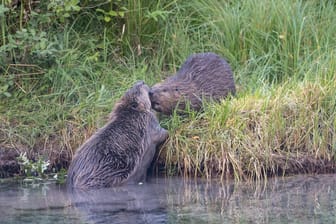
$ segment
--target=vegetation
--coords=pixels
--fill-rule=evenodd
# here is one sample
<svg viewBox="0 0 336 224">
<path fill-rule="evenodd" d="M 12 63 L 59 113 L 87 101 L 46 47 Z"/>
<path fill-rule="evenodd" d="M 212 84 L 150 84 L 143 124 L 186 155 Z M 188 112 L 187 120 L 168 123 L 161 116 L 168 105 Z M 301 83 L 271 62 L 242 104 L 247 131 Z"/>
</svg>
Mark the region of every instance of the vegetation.
<svg viewBox="0 0 336 224">
<path fill-rule="evenodd" d="M 161 151 L 157 164 L 164 166 L 167 173 L 195 176 L 261 180 L 269 176 L 311 172 L 330 172 L 335 170 L 336 134 L 336 40 L 334 36 L 336 29 L 336 4 L 332 1 L 275 0 L 169 1 L 117 1 L 99 0 L 95 1 L 75 0 L 57 1 L 3 0 L 0 9 L 1 25 L 0 72 L 0 150 L 15 150 L 22 153 L 26 152 L 28 157 L 36 160 L 42 156 L 48 159 L 51 167 L 58 169 L 66 168 L 76 148 L 98 128 L 102 126 L 115 101 L 137 80 L 143 80 L 150 85 L 175 72 L 189 55 L 196 52 L 212 51 L 225 57 L 233 67 L 238 88 L 238 96 L 216 104 L 206 104 L 203 113 L 189 112 L 187 116 L 176 116 L 162 118 L 160 123 L 170 131 L 170 138 Z"/>
<path fill-rule="evenodd" d="M 41 158 L 37 159 L 39 160 L 35 162 L 29 160 L 26 155 L 26 153 L 22 153 L 18 158 L 19 161 L 18 161 L 22 168 L 21 168 L 25 174 L 26 176 L 31 177 L 37 176 L 42 177 L 45 175 L 45 171 L 46 171 L 49 165 L 49 161 L 45 161 Z"/>
</svg>

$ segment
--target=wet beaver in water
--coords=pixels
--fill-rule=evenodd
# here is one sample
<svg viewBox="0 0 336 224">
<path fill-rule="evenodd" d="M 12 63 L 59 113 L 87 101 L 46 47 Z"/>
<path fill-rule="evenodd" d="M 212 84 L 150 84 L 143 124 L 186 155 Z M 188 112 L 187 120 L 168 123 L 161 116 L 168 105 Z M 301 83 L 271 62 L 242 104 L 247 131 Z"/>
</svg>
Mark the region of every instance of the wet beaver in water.
<svg viewBox="0 0 336 224">
<path fill-rule="evenodd" d="M 186 109 L 187 104 L 189 104 L 190 108 L 197 111 L 201 109 L 203 100 L 213 100 L 218 101 L 228 96 L 229 94 L 234 95 L 236 91 L 233 75 L 230 65 L 221 57 L 214 53 L 209 52 L 207 53 L 202 53 L 191 55 L 184 63 L 175 75 L 169 77 L 162 82 L 154 85 L 150 91 L 150 97 L 153 109 L 164 114 L 169 115 L 177 108 L 181 111 Z"/>
<path fill-rule="evenodd" d="M 155 115 L 151 109 L 151 104 L 148 93 L 150 88 L 141 81 L 137 83 L 124 94 L 114 108 L 111 114 L 110 119 L 106 125 L 100 129 L 83 144 L 76 152 L 68 170 L 67 183 L 68 188 L 81 188 L 83 189 L 109 187 L 129 183 L 137 183 L 145 180 L 147 171 L 152 161 L 156 151 L 157 146 L 166 140 L 168 133 L 165 129 L 161 128 Z"/>
</svg>

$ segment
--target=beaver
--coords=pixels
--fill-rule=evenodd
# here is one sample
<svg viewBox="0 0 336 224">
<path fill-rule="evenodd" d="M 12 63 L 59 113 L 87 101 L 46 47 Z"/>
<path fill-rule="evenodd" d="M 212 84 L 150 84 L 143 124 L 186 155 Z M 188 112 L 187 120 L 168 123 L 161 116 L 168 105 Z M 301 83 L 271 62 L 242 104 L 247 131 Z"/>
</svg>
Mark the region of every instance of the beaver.
<svg viewBox="0 0 336 224">
<path fill-rule="evenodd" d="M 200 53 L 191 55 L 184 63 L 175 75 L 169 77 L 162 82 L 154 85 L 149 92 L 153 109 L 164 114 L 169 115 L 173 112 L 176 107 L 180 111 L 185 110 L 187 106 L 194 110 L 199 111 L 202 107 L 202 100 L 213 100 L 218 101 L 226 97 L 230 94 L 235 96 L 236 89 L 232 71 L 228 62 L 215 53 L 210 52 L 206 53 Z"/>
<path fill-rule="evenodd" d="M 163 143 L 168 136 L 168 132 L 164 129 L 160 127 L 159 123 L 154 113 L 151 109 L 151 102 L 149 98 L 149 87 L 141 80 L 126 92 L 115 105 L 111 113 L 108 123 L 87 140 L 76 152 L 72 161 L 69 167 L 67 179 L 67 187 L 71 189 L 78 188 L 83 189 L 111 187 L 118 185 L 141 182 L 145 180 L 147 172 L 155 154 L 157 146 Z"/>
</svg>

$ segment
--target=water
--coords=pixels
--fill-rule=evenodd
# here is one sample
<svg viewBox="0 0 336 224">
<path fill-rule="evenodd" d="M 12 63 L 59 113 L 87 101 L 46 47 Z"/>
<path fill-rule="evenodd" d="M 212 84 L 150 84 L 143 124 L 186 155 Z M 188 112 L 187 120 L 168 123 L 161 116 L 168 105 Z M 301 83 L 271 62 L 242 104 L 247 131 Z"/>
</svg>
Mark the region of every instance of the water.
<svg viewBox="0 0 336 224">
<path fill-rule="evenodd" d="M 64 187 L 51 183 L 28 184 L 22 182 L 0 181 L 0 223 L 119 223 L 336 223 L 336 175 L 326 175 L 306 176 L 302 175 L 287 178 L 278 178 L 269 180 L 267 184 L 247 183 L 235 184 L 231 182 L 225 183 L 214 181 L 208 182 L 200 180 L 184 180 L 180 178 L 163 178 L 153 179 L 149 182 L 141 185 L 129 186 L 86 192 L 68 193 Z"/>
</svg>

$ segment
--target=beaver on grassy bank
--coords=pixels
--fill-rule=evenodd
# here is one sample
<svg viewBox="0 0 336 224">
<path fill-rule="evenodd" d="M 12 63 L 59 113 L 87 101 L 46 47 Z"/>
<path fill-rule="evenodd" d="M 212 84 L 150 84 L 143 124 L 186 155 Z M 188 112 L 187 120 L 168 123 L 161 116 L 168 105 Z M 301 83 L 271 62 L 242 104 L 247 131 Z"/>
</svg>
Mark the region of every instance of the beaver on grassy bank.
<svg viewBox="0 0 336 224">
<path fill-rule="evenodd" d="M 202 107 L 202 100 L 213 100 L 218 101 L 228 96 L 229 94 L 234 95 L 236 91 L 232 71 L 230 65 L 222 58 L 216 54 L 210 52 L 208 53 L 202 53 L 191 55 L 185 62 L 174 76 L 169 77 L 164 81 L 153 86 L 150 91 L 150 97 L 153 109 L 164 114 L 169 115 L 173 112 L 176 107 L 180 110 L 184 111 L 189 103 L 191 109 L 199 111 Z"/>
<path fill-rule="evenodd" d="M 95 134 L 91 137 L 77 150 L 68 170 L 67 185 L 70 188 L 96 188 L 109 187 L 129 183 L 136 183 L 144 181 L 146 177 L 147 170 L 154 157 L 157 146 L 166 140 L 168 133 L 165 129 L 161 128 L 155 115 L 151 110 L 151 104 L 148 93 L 150 88 L 142 82 L 138 82 L 130 89 L 125 94 L 114 107 L 109 122 Z"/>
</svg>

